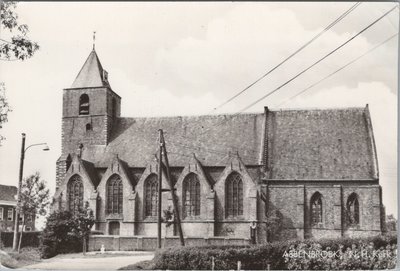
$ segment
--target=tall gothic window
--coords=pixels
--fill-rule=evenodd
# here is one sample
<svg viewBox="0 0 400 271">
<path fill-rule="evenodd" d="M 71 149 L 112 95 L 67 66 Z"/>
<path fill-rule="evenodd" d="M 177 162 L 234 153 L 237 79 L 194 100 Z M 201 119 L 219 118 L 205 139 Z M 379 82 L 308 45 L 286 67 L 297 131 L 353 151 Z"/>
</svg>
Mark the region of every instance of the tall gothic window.
<svg viewBox="0 0 400 271">
<path fill-rule="evenodd" d="M 349 197 L 347 201 L 346 208 L 347 206 L 347 217 L 348 225 L 350 226 L 354 226 L 359 224 L 360 220 L 360 214 L 358 197 L 356 193 L 352 193 Z"/>
<path fill-rule="evenodd" d="M 228 217 L 236 217 L 242 215 L 243 215 L 243 184 L 242 180 L 241 175 L 235 172 L 231 174 L 227 177 L 226 184 L 226 213 Z"/>
<path fill-rule="evenodd" d="M 316 226 L 323 222 L 322 217 L 323 219 L 322 211 L 323 213 L 322 207 L 323 209 L 322 202 L 322 197 L 320 193 L 318 192 L 316 192 L 311 198 L 311 224 L 312 226 Z"/>
<path fill-rule="evenodd" d="M 185 177 L 183 184 L 183 213 L 184 217 L 191 217 L 200 215 L 200 183 L 198 179 L 196 174 L 192 173 L 189 174 L 189 175 Z"/>
<path fill-rule="evenodd" d="M 158 179 L 156 174 L 152 174 L 146 179 L 145 184 L 145 216 L 148 217 L 153 217 L 157 216 L 158 195 Z"/>
<path fill-rule="evenodd" d="M 89 98 L 87 94 L 83 94 L 80 96 L 79 103 L 79 115 L 89 115 Z"/>
<path fill-rule="evenodd" d="M 107 184 L 107 212 L 110 214 L 121 214 L 123 209 L 123 188 L 122 179 L 117 175 L 113 175 L 109 180 Z"/>
<path fill-rule="evenodd" d="M 75 175 L 70 179 L 68 187 L 68 198 L 69 210 L 74 213 L 80 210 L 83 206 L 83 183 L 81 178 L 79 175 Z"/>
</svg>

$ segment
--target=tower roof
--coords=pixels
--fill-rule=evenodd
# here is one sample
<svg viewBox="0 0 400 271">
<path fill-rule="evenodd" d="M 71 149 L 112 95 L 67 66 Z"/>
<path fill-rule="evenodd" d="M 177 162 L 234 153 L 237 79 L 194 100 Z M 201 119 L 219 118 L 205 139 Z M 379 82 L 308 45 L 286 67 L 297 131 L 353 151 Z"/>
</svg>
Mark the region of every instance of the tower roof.
<svg viewBox="0 0 400 271">
<path fill-rule="evenodd" d="M 99 87 L 109 87 L 108 78 L 107 72 L 103 68 L 97 55 L 95 50 L 93 49 L 89 55 L 80 71 L 72 84 L 71 88 L 78 88 Z"/>
</svg>

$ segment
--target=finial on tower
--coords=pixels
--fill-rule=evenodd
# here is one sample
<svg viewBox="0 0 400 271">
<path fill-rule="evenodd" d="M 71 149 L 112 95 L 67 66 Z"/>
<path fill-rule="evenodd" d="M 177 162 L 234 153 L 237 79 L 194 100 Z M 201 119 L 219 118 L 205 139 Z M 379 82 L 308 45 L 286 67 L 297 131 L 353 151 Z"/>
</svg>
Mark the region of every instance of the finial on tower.
<svg viewBox="0 0 400 271">
<path fill-rule="evenodd" d="M 96 31 L 93 31 L 93 50 L 95 50 L 95 39 Z"/>
</svg>

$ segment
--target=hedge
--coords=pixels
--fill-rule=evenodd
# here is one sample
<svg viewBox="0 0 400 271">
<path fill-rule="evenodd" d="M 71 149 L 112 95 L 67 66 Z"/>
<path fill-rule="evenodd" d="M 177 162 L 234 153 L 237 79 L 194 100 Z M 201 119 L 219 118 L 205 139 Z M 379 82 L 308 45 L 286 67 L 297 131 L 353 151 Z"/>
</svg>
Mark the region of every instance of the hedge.
<svg viewBox="0 0 400 271">
<path fill-rule="evenodd" d="M 39 231 L 31 231 L 27 232 L 23 232 L 22 240 L 21 244 L 21 248 L 24 247 L 39 247 L 40 243 L 41 232 Z M 13 240 L 14 232 L 1 232 L 1 241 L 4 247 L 12 247 L 13 245 Z M 20 236 L 20 232 L 18 232 L 18 237 Z"/>
<path fill-rule="evenodd" d="M 336 251 L 340 249 L 344 251 L 348 248 L 354 248 L 355 244 L 368 244 L 377 249 L 388 246 L 397 247 L 397 236 L 392 235 L 390 236 L 381 236 L 366 238 L 351 238 L 329 239 L 315 240 L 309 239 L 277 242 L 253 246 L 194 246 L 166 248 L 158 251 L 154 259 L 154 269 L 171 270 L 210 270 L 212 265 L 212 257 L 214 257 L 215 270 L 233 270 L 237 269 L 237 262 L 241 260 L 241 268 L 244 270 L 263 270 L 267 269 L 267 264 L 272 269 L 284 270 L 288 269 L 288 264 L 283 254 L 300 245 L 310 247 L 317 243 L 320 249 Z"/>
</svg>

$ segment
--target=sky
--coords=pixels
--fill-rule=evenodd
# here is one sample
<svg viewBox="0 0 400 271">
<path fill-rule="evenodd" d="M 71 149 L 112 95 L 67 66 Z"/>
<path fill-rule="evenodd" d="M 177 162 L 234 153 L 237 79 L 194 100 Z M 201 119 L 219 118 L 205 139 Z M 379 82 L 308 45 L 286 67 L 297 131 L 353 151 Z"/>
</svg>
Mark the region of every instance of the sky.
<svg viewBox="0 0 400 271">
<path fill-rule="evenodd" d="M 0 148 L 0 184 L 17 185 L 22 132 L 27 133 L 26 145 L 47 142 L 51 150 L 44 153 L 40 147 L 30 147 L 25 156 L 24 177 L 39 171 L 53 192 L 55 188 L 55 164 L 61 152 L 62 89 L 70 87 L 93 47 L 93 31 L 96 31 L 96 51 L 104 68 L 108 71 L 109 81 L 114 91 L 122 97 L 122 117 L 191 115 L 225 113 L 235 113 L 291 78 L 341 44 L 393 7 L 394 3 L 363 3 L 337 24 L 298 54 L 237 98 L 218 110 L 213 109 L 256 80 L 312 38 L 355 3 L 273 2 L 234 3 L 226 2 L 154 2 L 150 3 L 140 2 L 21 2 L 17 8 L 20 21 L 29 25 L 29 36 L 40 44 L 40 49 L 31 59 L 24 61 L 0 61 L 0 81 L 5 82 L 7 98 L 13 110 L 0 132 L 6 139 Z M 397 215 L 397 85 L 398 37 L 394 38 L 341 71 L 295 98 L 289 98 L 328 75 L 398 32 L 399 9 L 395 9 L 389 15 L 320 63 L 266 99 L 250 108 L 245 112 L 262 112 L 265 105 L 272 109 L 287 108 L 311 108 L 364 107 L 369 104 L 377 149 L 381 184 L 383 188 L 383 200 L 387 213 Z"/>
</svg>

